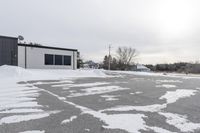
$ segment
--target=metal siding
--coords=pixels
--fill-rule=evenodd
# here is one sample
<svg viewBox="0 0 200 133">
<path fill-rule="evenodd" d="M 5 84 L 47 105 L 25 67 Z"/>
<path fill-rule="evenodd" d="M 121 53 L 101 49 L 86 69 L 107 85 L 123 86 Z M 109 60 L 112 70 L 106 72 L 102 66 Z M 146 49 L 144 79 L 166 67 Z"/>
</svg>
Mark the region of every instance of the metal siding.
<svg viewBox="0 0 200 133">
<path fill-rule="evenodd" d="M 3 61 L 2 54 L 3 50 L 2 41 L 4 40 L 0 39 L 0 66 L 2 63 L 2 59 Z"/>
<path fill-rule="evenodd" d="M 69 65 L 45 65 L 44 59 L 44 55 L 46 54 L 61 55 L 65 55 L 74 57 L 73 56 L 73 51 L 61 50 L 48 49 L 42 48 L 27 47 L 27 57 L 26 55 L 27 61 L 27 68 L 30 69 L 73 69 L 73 61 L 72 64 L 68 66 Z"/>
<path fill-rule="evenodd" d="M 3 37 L 0 36 L 0 65 L 13 65 L 17 66 L 18 62 L 17 64 L 17 50 L 18 52 L 17 41 L 18 41 L 17 38 L 13 38 Z"/>
</svg>

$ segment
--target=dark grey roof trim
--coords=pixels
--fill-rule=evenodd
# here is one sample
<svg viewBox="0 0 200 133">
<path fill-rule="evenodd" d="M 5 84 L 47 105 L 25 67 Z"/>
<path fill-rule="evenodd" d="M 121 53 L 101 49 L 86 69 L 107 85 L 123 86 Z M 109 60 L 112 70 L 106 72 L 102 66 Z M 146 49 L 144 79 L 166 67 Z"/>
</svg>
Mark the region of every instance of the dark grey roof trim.
<svg viewBox="0 0 200 133">
<path fill-rule="evenodd" d="M 2 36 L 0 35 L 0 38 L 4 38 L 13 39 L 19 39 L 16 37 Z"/>
<path fill-rule="evenodd" d="M 74 51 L 79 51 L 77 49 L 73 49 L 61 48 L 57 47 L 43 46 L 37 45 L 23 44 L 18 44 L 18 46 L 22 46 L 26 47 L 24 46 L 28 47 L 41 48 L 52 49 L 57 50 L 61 50 Z"/>
</svg>

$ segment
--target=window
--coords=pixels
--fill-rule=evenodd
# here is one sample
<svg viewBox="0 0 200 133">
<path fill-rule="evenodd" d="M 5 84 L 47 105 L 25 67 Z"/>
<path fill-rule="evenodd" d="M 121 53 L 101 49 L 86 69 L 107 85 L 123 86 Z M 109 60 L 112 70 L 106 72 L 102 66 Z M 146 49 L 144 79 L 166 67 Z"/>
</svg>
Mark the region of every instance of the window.
<svg viewBox="0 0 200 133">
<path fill-rule="evenodd" d="M 57 55 L 45 54 L 45 65 L 71 65 L 71 56 L 63 55 Z"/>
<path fill-rule="evenodd" d="M 54 58 L 53 60 L 54 56 L 49 54 L 45 54 L 45 65 L 53 65 L 54 63 Z"/>
<path fill-rule="evenodd" d="M 64 65 L 71 65 L 71 56 L 64 56 Z"/>
<path fill-rule="evenodd" d="M 63 65 L 63 61 L 61 60 L 63 60 L 63 56 L 61 55 L 55 55 L 55 65 Z"/>
</svg>

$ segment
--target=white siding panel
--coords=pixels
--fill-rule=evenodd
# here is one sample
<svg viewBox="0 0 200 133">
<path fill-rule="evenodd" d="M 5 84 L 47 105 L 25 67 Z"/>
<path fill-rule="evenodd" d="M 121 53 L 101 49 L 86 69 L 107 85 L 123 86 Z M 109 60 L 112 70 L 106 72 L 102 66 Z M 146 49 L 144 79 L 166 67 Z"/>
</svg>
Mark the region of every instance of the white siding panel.
<svg viewBox="0 0 200 133">
<path fill-rule="evenodd" d="M 77 52 L 74 52 L 74 64 L 73 62 L 74 66 L 74 69 L 77 69 Z"/>
<path fill-rule="evenodd" d="M 26 47 L 27 51 L 26 53 L 27 55 L 27 68 L 32 69 L 76 69 L 77 67 L 77 53 L 75 50 L 73 54 L 73 51 L 50 49 L 42 48 L 30 47 Z M 60 55 L 66 55 L 71 56 L 71 64 L 70 66 L 60 65 L 45 65 L 45 54 Z M 18 65 L 22 67 L 25 67 L 25 56 L 22 55 L 25 55 L 25 47 L 23 46 L 19 46 L 18 45 L 19 49 L 18 53 L 19 61 Z"/>
<path fill-rule="evenodd" d="M 18 66 L 21 67 L 25 68 L 25 47 L 19 46 L 18 47 Z"/>
</svg>

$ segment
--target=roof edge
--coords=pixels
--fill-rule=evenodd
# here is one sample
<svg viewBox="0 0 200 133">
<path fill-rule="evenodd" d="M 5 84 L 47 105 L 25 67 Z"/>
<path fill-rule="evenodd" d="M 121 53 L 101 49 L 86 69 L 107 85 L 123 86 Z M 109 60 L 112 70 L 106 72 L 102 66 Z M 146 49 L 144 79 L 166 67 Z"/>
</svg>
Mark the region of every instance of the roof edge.
<svg viewBox="0 0 200 133">
<path fill-rule="evenodd" d="M 4 38 L 15 39 L 19 39 L 16 37 L 4 36 L 0 35 L 0 38 Z"/>
<path fill-rule="evenodd" d="M 74 51 L 79 51 L 76 49 L 63 48 L 57 47 L 46 46 L 40 45 L 42 46 L 38 45 L 34 45 L 26 44 L 18 43 L 18 46 L 30 47 L 39 48 L 54 49 L 55 50 L 61 50 Z"/>
</svg>

